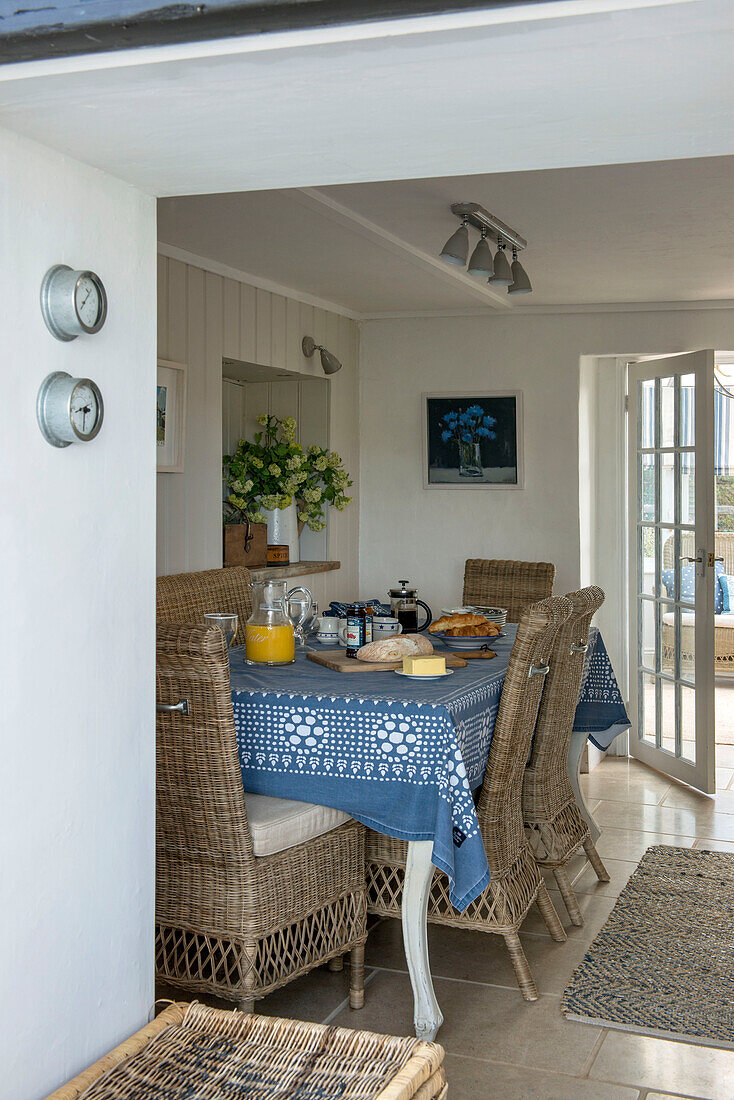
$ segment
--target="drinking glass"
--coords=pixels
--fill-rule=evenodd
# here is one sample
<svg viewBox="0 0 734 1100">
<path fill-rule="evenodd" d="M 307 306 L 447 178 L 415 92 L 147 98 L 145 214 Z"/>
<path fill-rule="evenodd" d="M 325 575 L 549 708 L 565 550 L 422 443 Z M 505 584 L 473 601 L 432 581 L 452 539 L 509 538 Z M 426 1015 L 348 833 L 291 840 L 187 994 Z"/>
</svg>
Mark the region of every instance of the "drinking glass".
<svg viewBox="0 0 734 1100">
<path fill-rule="evenodd" d="M 237 614 L 222 613 L 206 613 L 204 616 L 204 623 L 209 626 L 213 625 L 219 626 L 225 636 L 228 647 L 231 646 L 237 631 L 238 622 L 238 618 Z"/>
</svg>

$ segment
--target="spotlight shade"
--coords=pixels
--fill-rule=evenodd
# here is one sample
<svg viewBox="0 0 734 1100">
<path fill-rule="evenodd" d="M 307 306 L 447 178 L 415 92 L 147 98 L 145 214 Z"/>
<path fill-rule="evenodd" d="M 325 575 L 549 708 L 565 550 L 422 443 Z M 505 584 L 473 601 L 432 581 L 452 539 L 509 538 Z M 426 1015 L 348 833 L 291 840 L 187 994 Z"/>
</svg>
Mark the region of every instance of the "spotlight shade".
<svg viewBox="0 0 734 1100">
<path fill-rule="evenodd" d="M 524 294 L 532 292 L 532 286 L 528 276 L 520 262 L 516 259 L 514 259 L 511 266 L 511 270 L 513 278 L 513 282 L 508 288 L 508 293 L 517 293 Z"/>
<path fill-rule="evenodd" d="M 489 281 L 495 286 L 509 286 L 513 281 L 511 269 L 503 248 L 498 248 L 494 258 L 493 273 L 490 277 Z"/>
<path fill-rule="evenodd" d="M 447 241 L 440 254 L 440 258 L 446 262 L 458 266 L 465 266 L 467 262 L 469 241 L 467 225 L 464 222 Z"/>
<path fill-rule="evenodd" d="M 342 364 L 334 355 L 324 348 L 320 348 L 320 353 L 321 363 L 325 374 L 329 375 L 333 374 L 342 369 Z"/>
<path fill-rule="evenodd" d="M 487 277 L 493 275 L 493 260 L 490 248 L 487 239 L 483 236 L 477 244 L 473 252 L 469 261 L 468 272 L 470 275 Z"/>
</svg>

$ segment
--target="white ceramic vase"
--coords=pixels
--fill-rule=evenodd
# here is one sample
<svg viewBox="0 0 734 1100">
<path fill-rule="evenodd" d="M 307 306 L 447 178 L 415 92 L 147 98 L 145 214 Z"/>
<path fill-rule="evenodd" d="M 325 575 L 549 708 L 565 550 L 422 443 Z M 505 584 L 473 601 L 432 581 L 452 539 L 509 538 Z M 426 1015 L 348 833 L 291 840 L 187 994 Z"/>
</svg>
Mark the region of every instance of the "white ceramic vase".
<svg viewBox="0 0 734 1100">
<path fill-rule="evenodd" d="M 289 560 L 291 564 L 300 562 L 297 508 L 295 499 L 286 509 L 263 509 L 266 516 L 267 528 L 267 540 L 268 544 L 288 545 L 289 549 Z"/>
</svg>

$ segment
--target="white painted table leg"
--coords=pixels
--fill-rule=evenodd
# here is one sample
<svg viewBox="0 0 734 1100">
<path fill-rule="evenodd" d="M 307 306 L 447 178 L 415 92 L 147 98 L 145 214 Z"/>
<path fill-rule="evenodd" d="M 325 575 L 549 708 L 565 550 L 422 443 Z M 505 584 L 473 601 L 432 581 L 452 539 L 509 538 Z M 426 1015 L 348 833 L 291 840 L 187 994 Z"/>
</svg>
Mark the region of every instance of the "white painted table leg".
<svg viewBox="0 0 734 1100">
<path fill-rule="evenodd" d="M 579 775 L 580 762 L 587 739 L 587 734 L 583 732 L 572 731 L 567 761 L 568 775 L 578 805 L 582 815 L 589 826 L 592 840 L 595 844 L 601 833 L 586 803 L 580 786 Z"/>
<path fill-rule="evenodd" d="M 402 925 L 405 951 L 414 997 L 414 1022 L 416 1038 L 433 1041 L 444 1020 L 435 995 L 429 964 L 427 934 L 427 913 L 430 888 L 434 870 L 431 860 L 433 841 L 413 841 L 408 844 L 406 871 L 402 902 Z"/>
</svg>

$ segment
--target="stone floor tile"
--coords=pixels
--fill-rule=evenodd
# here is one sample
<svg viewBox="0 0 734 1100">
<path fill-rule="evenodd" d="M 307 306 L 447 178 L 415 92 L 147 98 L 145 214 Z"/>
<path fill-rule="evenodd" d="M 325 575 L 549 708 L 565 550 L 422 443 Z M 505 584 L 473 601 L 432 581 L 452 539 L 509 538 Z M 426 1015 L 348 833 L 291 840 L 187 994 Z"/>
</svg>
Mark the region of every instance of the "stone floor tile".
<svg viewBox="0 0 734 1100">
<path fill-rule="evenodd" d="M 734 841 L 724 841 L 708 838 L 698 838 L 693 845 L 695 848 L 707 850 L 727 852 L 734 852 Z"/>
<path fill-rule="evenodd" d="M 320 967 L 256 1002 L 256 1011 L 263 1015 L 274 1015 L 314 1022 L 321 1022 L 338 1007 L 349 996 L 349 969 L 346 965 L 341 972 L 331 972 L 325 967 Z M 236 1005 L 225 1000 L 184 990 L 177 990 L 161 982 L 156 989 L 156 996 L 183 1001 L 197 1000 L 212 1007 L 231 1010 Z M 365 995 L 369 997 L 369 985 Z M 353 1013 L 356 1021 L 358 1013 Z M 353 1027 L 360 1026 L 354 1022 Z"/>
<path fill-rule="evenodd" d="M 541 1069 L 535 1070 L 490 1062 L 458 1055 L 446 1054 L 445 1064 L 450 1100 L 489 1100 L 490 1096 L 507 1100 L 638 1100 L 638 1089 L 615 1085 L 606 1085 L 599 1082 L 548 1073 Z"/>
<path fill-rule="evenodd" d="M 607 857 L 603 862 L 610 876 L 609 883 L 600 882 L 591 866 L 586 861 L 572 882 L 575 894 L 588 894 L 592 896 L 600 896 L 617 897 L 626 884 L 637 866 L 637 861 L 623 861 Z"/>
<path fill-rule="evenodd" d="M 563 926 L 569 938 L 582 940 L 588 943 L 595 938 L 607 920 L 615 903 L 615 897 L 598 896 L 578 893 L 577 898 L 584 921 L 584 926 L 572 926 L 560 893 L 554 889 L 549 889 L 549 894 Z M 523 923 L 522 930 L 523 934 L 549 935 L 537 905 L 532 907 Z"/>
<path fill-rule="evenodd" d="M 697 805 L 684 807 L 667 804 L 656 806 L 632 804 L 610 801 L 600 801 L 594 812 L 594 817 L 603 834 L 605 827 L 637 829 L 646 832 L 666 833 L 692 837 L 703 836 L 724 840 L 734 839 L 734 814 L 716 813 L 712 807 L 711 800 L 706 800 Z"/>
<path fill-rule="evenodd" d="M 717 743 L 716 750 L 716 761 L 719 768 L 726 769 L 734 769 L 734 745 Z"/>
<path fill-rule="evenodd" d="M 616 1031 L 607 1032 L 591 1068 L 591 1079 L 661 1090 L 709 1100 L 731 1100 L 733 1094 L 734 1070 L 734 1051 L 724 1051 L 713 1048 Z"/>
<path fill-rule="evenodd" d="M 565 1020 L 560 1011 L 560 998 L 542 994 L 536 1002 L 525 1002 L 519 992 L 497 986 L 439 979 L 434 981 L 435 990 L 445 1021 L 437 1038 L 447 1052 L 507 1062 L 574 1076 L 582 1073 L 601 1033 L 599 1028 Z M 381 971 L 369 986 L 369 996 L 364 1009 L 358 1013 L 342 1012 L 331 1023 L 400 1035 L 413 1035 L 413 997 L 407 974 Z"/>
<path fill-rule="evenodd" d="M 502 936 L 435 925 L 429 925 L 429 953 L 432 976 L 499 985 L 516 991 L 517 980 Z M 588 944 L 580 940 L 570 939 L 564 943 L 557 943 L 546 936 L 522 936 L 521 940 L 539 992 L 559 995 L 565 990 L 573 971 L 583 960 Z M 387 919 L 371 934 L 367 947 L 367 962 L 369 966 L 407 972 L 400 921 Z"/>
<path fill-rule="evenodd" d="M 607 857 L 622 860 L 633 861 L 639 861 L 648 847 L 655 845 L 665 845 L 683 847 L 689 847 L 693 845 L 694 838 L 678 835 L 648 831 L 644 832 L 632 829 L 606 827 L 595 845 L 603 861 Z"/>
<path fill-rule="evenodd" d="M 717 791 L 721 791 L 729 789 L 734 789 L 734 769 L 718 767 L 716 769 L 716 783 Z"/>
<path fill-rule="evenodd" d="M 673 784 L 661 804 L 662 808 L 675 807 L 694 810 L 698 816 L 705 820 L 707 815 L 719 814 L 734 816 L 734 791 L 721 791 L 714 795 L 707 795 L 690 788 L 677 784 Z"/>
</svg>

